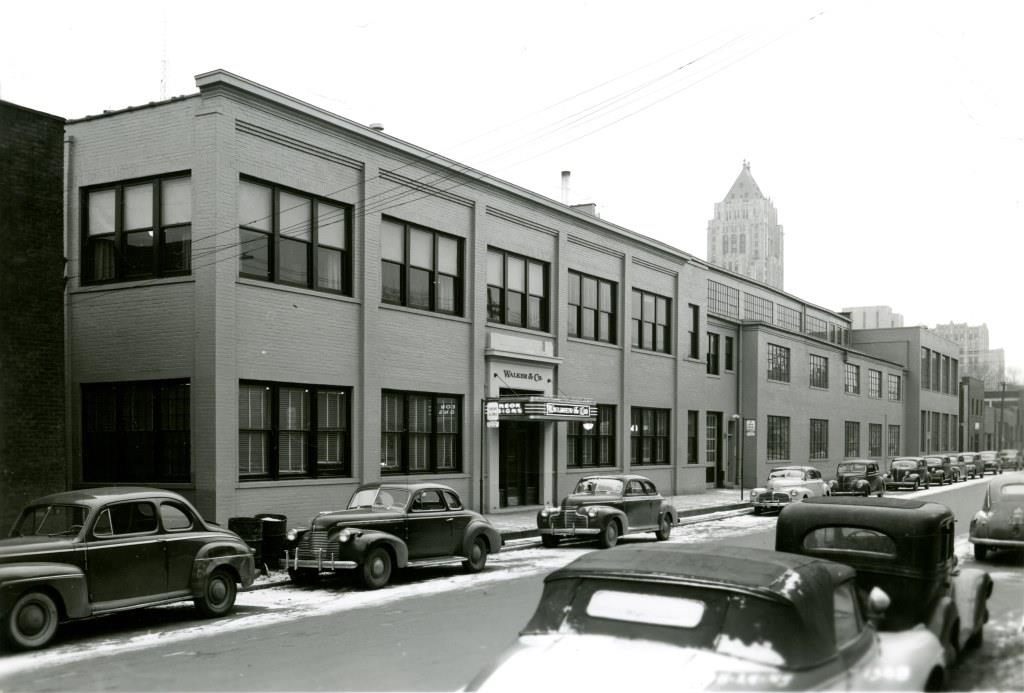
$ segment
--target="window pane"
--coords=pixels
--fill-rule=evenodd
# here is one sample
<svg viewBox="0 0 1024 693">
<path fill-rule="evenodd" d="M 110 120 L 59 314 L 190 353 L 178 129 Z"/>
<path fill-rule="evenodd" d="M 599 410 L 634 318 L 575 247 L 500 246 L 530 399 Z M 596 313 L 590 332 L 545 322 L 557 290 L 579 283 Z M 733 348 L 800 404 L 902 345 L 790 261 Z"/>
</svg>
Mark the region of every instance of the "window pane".
<svg viewBox="0 0 1024 693">
<path fill-rule="evenodd" d="M 239 210 L 239 225 L 270 232 L 271 228 L 271 196 L 272 192 L 270 188 L 243 181 L 240 183 L 238 204 Z"/>
<path fill-rule="evenodd" d="M 115 191 L 111 189 L 89 193 L 88 202 L 88 234 L 93 235 L 115 232 Z"/>
<path fill-rule="evenodd" d="M 532 329 L 544 329 L 542 317 L 542 306 L 543 298 L 531 295 L 528 299 L 528 321 L 527 326 Z"/>
<path fill-rule="evenodd" d="M 279 277 L 281 281 L 298 284 L 305 286 L 308 282 L 308 243 L 281 237 L 279 245 L 280 256 L 279 261 Z"/>
<path fill-rule="evenodd" d="M 519 326 L 523 325 L 523 294 L 511 291 L 507 292 L 507 301 L 508 301 L 506 322 L 510 325 L 515 325 Z"/>
<path fill-rule="evenodd" d="M 189 178 L 177 178 L 161 181 L 161 225 L 166 225 L 190 223 L 192 215 L 192 206 L 191 183 Z"/>
<path fill-rule="evenodd" d="M 643 310 L 642 319 L 645 321 L 654 321 L 656 313 L 655 309 L 656 301 L 655 296 L 646 293 L 643 297 Z"/>
<path fill-rule="evenodd" d="M 580 312 L 582 313 L 581 336 L 587 339 L 593 339 L 596 337 L 595 333 L 596 311 L 588 308 L 583 308 Z"/>
<path fill-rule="evenodd" d="M 321 288 L 338 291 L 342 290 L 342 252 L 331 248 L 319 247 L 318 252 L 318 264 L 317 268 L 318 276 L 318 286 Z"/>
<path fill-rule="evenodd" d="M 541 296 L 545 295 L 544 278 L 544 269 L 542 264 L 530 262 L 529 265 L 529 293 L 536 296 Z"/>
<path fill-rule="evenodd" d="M 439 274 L 438 273 L 435 288 L 436 293 L 435 298 L 435 307 L 436 311 L 451 312 L 456 312 L 455 287 L 455 277 Z"/>
<path fill-rule="evenodd" d="M 278 465 L 280 474 L 306 472 L 306 445 L 309 426 L 309 393 L 301 388 L 283 388 L 279 390 L 278 424 L 279 431 Z"/>
<path fill-rule="evenodd" d="M 668 300 L 661 298 L 657 298 L 657 305 L 656 322 L 661 325 L 667 324 Z"/>
<path fill-rule="evenodd" d="M 147 183 L 142 185 L 126 187 L 123 193 L 124 215 L 124 229 L 138 229 L 152 227 L 153 183 Z"/>
<path fill-rule="evenodd" d="M 643 294 L 637 290 L 633 290 L 632 299 L 632 318 L 636 320 L 642 320 L 642 304 Z"/>
<path fill-rule="evenodd" d="M 402 300 L 402 294 L 401 290 L 402 282 L 402 266 L 388 261 L 382 261 L 382 301 L 390 303 L 401 304 Z"/>
<path fill-rule="evenodd" d="M 425 269 L 430 270 L 434 268 L 433 255 L 433 234 L 428 232 L 416 229 L 410 229 L 410 264 Z"/>
<path fill-rule="evenodd" d="M 269 278 L 269 234 L 241 229 L 240 234 L 242 253 L 240 257 L 240 272 L 247 275 L 257 276 L 263 278 Z"/>
<path fill-rule="evenodd" d="M 611 341 L 611 325 L 609 313 L 601 312 L 598 316 L 599 325 L 598 326 L 598 339 L 602 341 Z"/>
<path fill-rule="evenodd" d="M 139 231 L 125 234 L 125 258 L 126 264 L 125 271 L 128 276 L 153 274 L 153 231 Z"/>
<path fill-rule="evenodd" d="M 441 236 L 437 236 L 438 271 L 450 275 L 457 276 L 460 274 L 458 264 L 458 242 L 454 239 Z"/>
<path fill-rule="evenodd" d="M 164 271 L 188 270 L 190 266 L 191 254 L 191 225 L 185 225 L 163 230 L 163 237 L 164 241 L 162 262 Z"/>
<path fill-rule="evenodd" d="M 311 240 L 311 200 L 281 191 L 279 195 L 279 231 L 280 235 L 307 241 Z"/>
<path fill-rule="evenodd" d="M 582 305 L 588 308 L 592 308 L 596 309 L 598 306 L 598 297 L 597 280 L 586 276 L 582 281 Z"/>
<path fill-rule="evenodd" d="M 507 288 L 517 292 L 525 292 L 525 263 L 523 259 L 512 257 L 508 257 L 508 267 Z"/>
<path fill-rule="evenodd" d="M 612 287 L 610 283 L 606 282 L 601 282 L 599 286 L 599 301 L 601 310 L 605 311 L 609 311 L 613 310 L 612 291 Z"/>
<path fill-rule="evenodd" d="M 498 287 L 489 286 L 487 290 L 488 304 L 488 320 L 495 322 L 502 322 L 503 318 L 502 299 L 502 289 Z"/>
<path fill-rule="evenodd" d="M 392 261 L 398 263 L 404 263 L 405 256 L 404 245 L 404 226 L 387 220 L 382 220 L 381 225 L 381 255 L 383 259 Z"/>
<path fill-rule="evenodd" d="M 504 286 L 504 270 L 503 266 L 504 260 L 504 256 L 500 253 L 488 250 L 487 263 L 488 272 L 487 277 L 488 284 L 496 286 Z"/>
<path fill-rule="evenodd" d="M 413 267 L 409 271 L 408 275 L 409 281 L 407 305 L 418 308 L 430 309 L 431 272 Z"/>
<path fill-rule="evenodd" d="M 581 296 L 581 282 L 582 278 L 578 275 L 570 272 L 568 276 L 568 302 L 570 305 L 577 306 L 580 304 Z"/>
<path fill-rule="evenodd" d="M 339 429 L 343 428 L 346 418 L 345 392 L 336 391 L 321 391 L 317 392 L 317 413 L 318 429 Z"/>
<path fill-rule="evenodd" d="M 317 207 L 318 225 L 317 230 L 319 244 L 341 249 L 345 249 L 345 209 L 337 206 L 327 204 L 319 201 Z"/>
</svg>

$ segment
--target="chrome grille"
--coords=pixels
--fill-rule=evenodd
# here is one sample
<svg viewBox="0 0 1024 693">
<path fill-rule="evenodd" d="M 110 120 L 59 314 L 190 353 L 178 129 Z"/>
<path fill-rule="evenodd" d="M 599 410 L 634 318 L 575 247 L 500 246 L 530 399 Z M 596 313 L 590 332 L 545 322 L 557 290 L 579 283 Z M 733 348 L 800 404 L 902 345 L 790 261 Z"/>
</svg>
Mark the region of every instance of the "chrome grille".
<svg viewBox="0 0 1024 693">
<path fill-rule="evenodd" d="M 588 517 L 577 515 L 575 510 L 565 510 L 557 515 L 551 515 L 551 527 L 559 529 L 580 528 L 588 528 Z"/>
<path fill-rule="evenodd" d="M 328 533 L 324 530 L 312 530 L 304 534 L 297 548 L 300 560 L 317 559 L 319 550 L 323 550 L 322 556 L 325 558 L 330 558 L 332 554 L 337 554 L 338 548 L 336 543 L 328 540 Z"/>
<path fill-rule="evenodd" d="M 772 500 L 778 502 L 786 502 L 790 500 L 789 494 L 777 492 L 772 494 Z"/>
</svg>

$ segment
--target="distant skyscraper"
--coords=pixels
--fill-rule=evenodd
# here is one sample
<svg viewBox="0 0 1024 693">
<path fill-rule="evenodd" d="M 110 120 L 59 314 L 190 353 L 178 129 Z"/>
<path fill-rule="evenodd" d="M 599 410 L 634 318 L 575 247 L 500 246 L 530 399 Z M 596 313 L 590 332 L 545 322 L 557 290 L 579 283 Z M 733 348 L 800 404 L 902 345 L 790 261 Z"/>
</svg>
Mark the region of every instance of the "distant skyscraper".
<svg viewBox="0 0 1024 693">
<path fill-rule="evenodd" d="M 842 312 L 849 313 L 853 329 L 899 328 L 904 326 L 904 319 L 902 315 L 894 312 L 890 306 L 863 306 L 844 308 Z"/>
<path fill-rule="evenodd" d="M 751 175 L 749 162 L 744 161 L 742 170 L 726 196 L 721 202 L 715 204 L 714 218 L 709 221 L 707 256 L 709 262 L 729 270 L 765 283 L 781 290 L 783 286 L 783 227 L 778 223 L 776 210 L 770 199 L 765 197 Z"/>
<path fill-rule="evenodd" d="M 985 381 L 985 389 L 992 390 L 998 388 L 998 383 L 1005 379 L 1005 355 L 1003 349 L 990 349 L 987 324 L 972 326 L 965 323 L 952 323 L 936 325 L 932 331 L 958 344 L 960 351 L 961 373 Z"/>
</svg>

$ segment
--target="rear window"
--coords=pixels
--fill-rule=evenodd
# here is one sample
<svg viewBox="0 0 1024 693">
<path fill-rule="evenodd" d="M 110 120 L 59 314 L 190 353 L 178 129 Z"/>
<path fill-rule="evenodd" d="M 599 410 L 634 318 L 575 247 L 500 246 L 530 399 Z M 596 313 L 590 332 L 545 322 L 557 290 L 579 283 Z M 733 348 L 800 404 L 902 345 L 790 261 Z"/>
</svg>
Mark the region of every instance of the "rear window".
<svg viewBox="0 0 1024 693">
<path fill-rule="evenodd" d="M 803 539 L 803 549 L 810 551 L 853 551 L 894 557 L 896 553 L 895 542 L 887 535 L 881 532 L 866 528 L 846 526 L 835 526 L 831 527 L 822 527 L 809 532 Z"/>
<path fill-rule="evenodd" d="M 1009 497 L 1016 498 L 1024 497 L 1024 484 L 1016 484 L 1008 484 L 1004 486 L 1001 491 L 1001 497 L 1005 498 Z"/>
</svg>

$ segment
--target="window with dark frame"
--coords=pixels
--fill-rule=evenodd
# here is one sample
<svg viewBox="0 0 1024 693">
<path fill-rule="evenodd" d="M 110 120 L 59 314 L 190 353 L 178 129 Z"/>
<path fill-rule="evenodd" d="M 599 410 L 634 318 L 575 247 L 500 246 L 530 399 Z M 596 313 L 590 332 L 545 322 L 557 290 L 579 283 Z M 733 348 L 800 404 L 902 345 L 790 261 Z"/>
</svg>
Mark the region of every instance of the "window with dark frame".
<svg viewBox="0 0 1024 693">
<path fill-rule="evenodd" d="M 462 467 L 461 423 L 462 419 L 462 397 L 454 395 L 383 390 L 381 401 L 381 436 L 380 467 L 382 475 L 454 473 L 460 472 Z"/>
<path fill-rule="evenodd" d="M 549 328 L 548 311 L 548 282 L 549 264 L 489 247 L 487 259 L 487 294 L 488 320 L 492 322 L 546 332 Z"/>
<path fill-rule="evenodd" d="M 744 293 L 744 319 L 760 321 L 772 324 L 774 320 L 774 304 L 771 300 L 752 294 Z"/>
<path fill-rule="evenodd" d="M 828 323 L 825 321 L 814 316 L 808 315 L 807 314 L 805 323 L 806 325 L 806 333 L 813 337 L 824 340 L 828 338 Z"/>
<path fill-rule="evenodd" d="M 921 352 L 921 372 L 920 376 L 921 386 L 922 389 L 931 389 L 931 380 L 930 376 L 931 370 L 931 353 L 928 348 L 922 347 Z"/>
<path fill-rule="evenodd" d="M 845 421 L 845 457 L 851 458 L 860 456 L 860 426 L 859 422 Z"/>
<path fill-rule="evenodd" d="M 352 473 L 350 450 L 350 408 L 351 388 L 315 385 L 291 384 L 256 381 L 240 381 L 239 386 L 239 433 L 238 466 L 240 480 L 247 481 L 304 478 L 350 477 Z"/>
<path fill-rule="evenodd" d="M 882 397 L 882 388 L 881 381 L 882 372 L 877 370 L 868 369 L 869 380 L 868 385 L 868 397 L 879 399 Z"/>
<path fill-rule="evenodd" d="M 567 423 L 567 466 L 571 468 L 598 467 L 614 467 L 616 463 L 615 422 L 615 405 L 597 405 L 597 421 L 588 429 L 583 422 L 571 421 Z"/>
<path fill-rule="evenodd" d="M 902 384 L 900 375 L 890 374 L 888 376 L 888 398 L 892 401 L 902 401 Z"/>
<path fill-rule="evenodd" d="M 708 312 L 715 313 L 735 318 L 739 318 L 739 290 L 733 287 L 708 279 Z"/>
<path fill-rule="evenodd" d="M 699 344 L 700 310 L 700 306 L 693 304 L 688 304 L 690 311 L 689 349 L 689 358 L 699 358 L 700 348 Z"/>
<path fill-rule="evenodd" d="M 568 328 L 568 336 L 614 344 L 617 344 L 617 285 L 613 282 L 570 270 L 568 274 L 569 293 Z"/>
<path fill-rule="evenodd" d="M 809 386 L 813 387 L 826 389 L 829 387 L 828 370 L 828 358 L 821 355 L 809 354 Z"/>
<path fill-rule="evenodd" d="M 640 349 L 665 353 L 671 353 L 670 327 L 671 299 L 637 289 L 632 289 L 632 346 Z"/>
<path fill-rule="evenodd" d="M 776 324 L 787 329 L 798 332 L 802 332 L 802 316 L 800 311 L 778 303 L 776 315 Z"/>
<path fill-rule="evenodd" d="M 882 424 L 869 423 L 869 448 L 868 457 L 882 457 Z"/>
<path fill-rule="evenodd" d="M 767 420 L 767 460 L 790 460 L 790 417 L 768 415 Z"/>
<path fill-rule="evenodd" d="M 463 315 L 463 239 L 391 218 L 381 218 L 382 302 L 445 314 Z"/>
<path fill-rule="evenodd" d="M 848 363 L 844 364 L 845 372 L 844 391 L 849 394 L 860 395 L 860 366 Z"/>
<path fill-rule="evenodd" d="M 898 456 L 901 454 L 900 435 L 900 425 L 889 424 L 888 429 L 889 434 L 888 439 L 888 456 Z"/>
<path fill-rule="evenodd" d="M 809 455 L 810 459 L 827 459 L 829 455 L 828 452 L 828 420 L 816 419 L 810 419 L 810 434 Z"/>
<path fill-rule="evenodd" d="M 698 464 L 700 461 L 698 457 L 699 453 L 699 411 L 695 410 L 688 410 L 687 415 L 687 464 Z"/>
<path fill-rule="evenodd" d="M 351 225 L 351 209 L 348 205 L 245 177 L 239 180 L 238 201 L 239 245 L 239 276 L 351 296 L 352 292 Z"/>
<path fill-rule="evenodd" d="M 631 465 L 665 465 L 670 464 L 670 420 L 671 410 L 636 407 L 631 408 Z"/>
<path fill-rule="evenodd" d="M 725 362 L 724 367 L 726 371 L 734 371 L 734 338 L 730 336 L 725 336 L 724 340 L 725 344 L 724 357 Z"/>
<path fill-rule="evenodd" d="M 767 346 L 767 355 L 768 359 L 767 372 L 767 379 L 782 382 L 790 382 L 790 349 L 782 346 L 769 343 Z"/>
<path fill-rule="evenodd" d="M 83 284 L 136 280 L 190 274 L 191 268 L 192 193 L 190 174 L 178 173 L 155 178 L 142 179 L 107 185 L 84 188 L 81 195 L 82 240 L 81 271 Z"/>
<path fill-rule="evenodd" d="M 718 375 L 720 372 L 720 356 L 719 351 L 720 335 L 712 332 L 707 332 L 708 346 L 708 350 L 706 358 L 706 372 L 710 375 Z"/>
<path fill-rule="evenodd" d="M 81 385 L 82 437 L 82 481 L 87 482 L 130 483 L 189 483 L 191 479 L 190 385 L 188 380 L 166 380 L 162 381 L 132 381 Z"/>
</svg>

